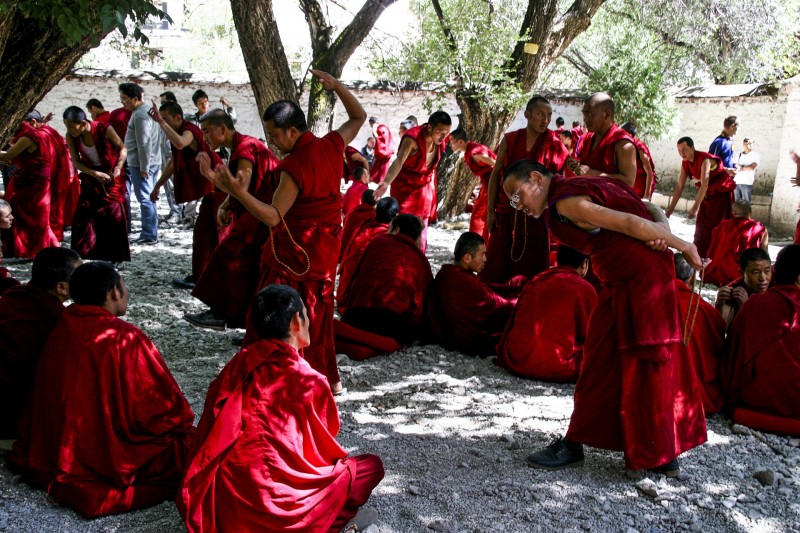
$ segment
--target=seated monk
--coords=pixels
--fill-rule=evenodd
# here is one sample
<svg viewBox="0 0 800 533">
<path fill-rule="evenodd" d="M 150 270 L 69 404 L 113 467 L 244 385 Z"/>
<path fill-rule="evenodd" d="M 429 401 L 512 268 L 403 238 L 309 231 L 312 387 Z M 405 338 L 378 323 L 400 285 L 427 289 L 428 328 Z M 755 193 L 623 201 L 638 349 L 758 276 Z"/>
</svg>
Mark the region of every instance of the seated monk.
<svg viewBox="0 0 800 533">
<path fill-rule="evenodd" d="M 75 251 L 58 247 L 49 247 L 40 251 L 33 261 L 30 283 L 10 288 L 0 299 L 0 404 L 4 406 L 0 411 L 0 439 L 16 439 L 19 435 L 17 427 L 34 380 L 34 376 L 41 351 L 48 337 L 64 311 L 63 303 L 69 299 L 69 279 L 73 272 L 81 263 L 80 257 Z"/>
<path fill-rule="evenodd" d="M 347 249 L 343 249 L 341 254 L 342 258 L 339 268 L 339 278 L 337 296 L 344 293 L 344 288 L 348 286 L 353 273 L 359 262 L 366 248 L 377 236 L 387 233 L 391 222 L 399 212 L 399 203 L 392 196 L 380 199 L 375 208 L 375 217 L 367 220 L 355 231 L 348 243 Z M 362 275 L 370 273 L 362 271 Z"/>
<path fill-rule="evenodd" d="M 508 299 L 501 296 L 476 276 L 486 264 L 486 248 L 484 238 L 473 232 L 465 232 L 459 238 L 456 244 L 454 254 L 454 264 L 443 264 L 432 285 L 429 312 L 435 335 L 444 346 L 458 350 L 466 354 L 486 356 L 493 355 L 516 303 L 516 298 Z"/>
<path fill-rule="evenodd" d="M 730 338 L 730 348 L 721 370 L 726 409 L 732 410 L 732 421 L 758 430 L 800 437 L 800 431 L 800 365 L 800 256 L 800 245 L 788 245 L 778 255 L 775 267 L 775 285 L 764 293 L 751 296 L 743 306 L 734 322 Z"/>
<path fill-rule="evenodd" d="M 128 293 L 119 275 L 109 262 L 92 262 L 80 266 L 70 278 L 70 293 L 74 303 L 66 309 L 42 350 L 28 404 L 19 425 L 21 436 L 6 459 L 7 467 L 33 487 L 43 490 L 87 518 L 126 512 L 174 499 L 183 473 L 194 415 L 157 349 L 146 335 L 134 326 L 118 318 L 127 312 Z"/>
<path fill-rule="evenodd" d="M 772 266 L 769 254 L 761 248 L 750 248 L 741 253 L 739 264 L 741 277 L 733 282 L 721 288 L 718 292 L 715 306 L 725 320 L 729 330 L 737 313 L 748 297 L 755 293 L 763 293 L 769 288 L 772 277 Z"/>
<path fill-rule="evenodd" d="M 4 200 L 0 198 L 0 230 L 7 230 L 11 228 L 13 222 L 12 207 Z M 9 272 L 6 268 L 0 267 L 0 297 L 9 289 L 20 284 L 20 282 L 11 276 Z M 0 260 L 2 257 L 2 242 L 0 242 Z"/>
<path fill-rule="evenodd" d="M 732 206 L 733 218 L 724 220 L 713 230 L 708 255 L 711 263 L 705 272 L 704 281 L 721 287 L 734 281 L 740 276 L 739 267 L 739 260 L 743 251 L 750 248 L 761 248 L 768 253 L 768 232 L 765 226 L 752 218 L 752 210 L 748 201 L 741 199 L 734 202 Z"/>
<path fill-rule="evenodd" d="M 421 250 L 423 223 L 417 216 L 402 213 L 392 220 L 388 234 L 378 236 L 369 244 L 353 274 L 351 283 L 342 290 L 339 306 L 342 321 L 353 327 L 393 339 L 403 346 L 407 346 L 424 336 L 424 307 L 432 277 L 430 264 Z"/>
<path fill-rule="evenodd" d="M 343 196 L 343 215 L 345 220 L 352 211 L 362 203 L 362 198 L 366 190 L 370 192 L 368 186 L 370 178 L 368 170 L 360 166 L 355 168 L 353 183 L 347 190 Z"/>
<path fill-rule="evenodd" d="M 380 457 L 366 454 L 347 458 L 348 453 L 335 439 L 341 425 L 337 409 L 327 378 L 311 368 L 298 352 L 309 345 L 309 321 L 305 307 L 298 293 L 287 285 L 271 285 L 257 293 L 253 301 L 250 317 L 258 339 L 234 356 L 208 388 L 204 411 L 195 435 L 177 504 L 190 533 L 221 531 L 289 531 L 340 532 L 358 511 L 385 475 Z"/>
<path fill-rule="evenodd" d="M 557 252 L 557 266 L 538 274 L 528 282 L 522 292 L 497 349 L 499 364 L 518 376 L 550 382 L 576 382 L 579 374 L 583 348 L 590 316 L 597 302 L 597 294 L 593 286 L 583 279 L 588 270 L 589 260 L 587 256 L 567 246 L 559 245 Z"/>
<path fill-rule="evenodd" d="M 357 231 L 363 224 L 372 220 L 375 216 L 375 208 L 376 202 L 372 190 L 365 190 L 362 194 L 361 199 L 361 203 L 345 218 L 342 233 L 339 257 L 339 264 L 342 261 L 344 252 L 348 249 L 350 242 Z"/>
<path fill-rule="evenodd" d="M 720 356 L 722 352 L 726 326 L 725 321 L 713 306 L 700 298 L 692 333 L 687 345 L 683 345 L 681 357 L 677 359 L 678 363 L 691 363 L 698 383 L 706 415 L 719 412 L 722 407 L 723 399 L 719 377 Z M 674 255 L 676 272 L 681 324 L 686 325 L 687 312 L 690 317 L 695 315 L 695 308 L 698 304 L 698 295 L 692 296 L 695 284 L 695 270 L 687 263 L 682 254 L 678 253 Z"/>
</svg>

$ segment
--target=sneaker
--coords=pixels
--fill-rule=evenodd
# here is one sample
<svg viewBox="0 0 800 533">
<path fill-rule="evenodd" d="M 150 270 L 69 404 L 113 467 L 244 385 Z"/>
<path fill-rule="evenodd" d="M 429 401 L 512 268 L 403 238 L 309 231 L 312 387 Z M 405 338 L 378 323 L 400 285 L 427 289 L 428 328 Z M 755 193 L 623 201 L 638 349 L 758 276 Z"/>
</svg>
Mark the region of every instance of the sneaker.
<svg viewBox="0 0 800 533">
<path fill-rule="evenodd" d="M 681 472 L 678 458 L 676 458 L 671 461 L 655 468 L 649 469 L 652 472 L 663 475 L 668 478 L 675 478 L 679 476 Z"/>
<path fill-rule="evenodd" d="M 211 310 L 200 313 L 193 314 L 187 313 L 184 314 L 184 319 L 191 324 L 202 328 L 211 329 L 219 331 L 225 331 L 225 320 L 220 318 L 216 318 Z"/>
<path fill-rule="evenodd" d="M 191 280 L 189 275 L 184 278 L 176 278 L 172 280 L 172 285 L 177 288 L 190 290 L 195 287 L 195 283 Z"/>
<path fill-rule="evenodd" d="M 559 470 L 567 468 L 581 467 L 584 463 L 584 456 L 583 445 L 569 441 L 560 437 L 555 439 L 552 443 L 545 448 L 532 454 L 527 457 L 526 462 L 530 467 L 548 470 Z"/>
<path fill-rule="evenodd" d="M 154 245 L 158 243 L 158 239 L 157 238 L 153 238 L 151 239 L 143 237 L 138 237 L 140 238 L 135 239 L 129 243 L 133 244 L 146 245 Z"/>
</svg>

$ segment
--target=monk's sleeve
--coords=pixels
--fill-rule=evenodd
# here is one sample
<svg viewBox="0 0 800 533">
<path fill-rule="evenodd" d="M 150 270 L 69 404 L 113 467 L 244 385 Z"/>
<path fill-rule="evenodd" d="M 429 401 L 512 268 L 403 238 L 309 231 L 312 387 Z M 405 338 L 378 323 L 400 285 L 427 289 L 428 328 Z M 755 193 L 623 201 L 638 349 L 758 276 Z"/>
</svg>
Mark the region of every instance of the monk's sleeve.
<svg viewBox="0 0 800 533">
<path fill-rule="evenodd" d="M 724 356 L 720 363 L 720 377 L 726 405 L 731 406 L 735 404 L 738 398 L 738 394 L 741 389 L 752 378 L 752 358 L 748 353 L 746 327 L 749 307 L 747 301 L 735 318 L 723 352 Z"/>
</svg>

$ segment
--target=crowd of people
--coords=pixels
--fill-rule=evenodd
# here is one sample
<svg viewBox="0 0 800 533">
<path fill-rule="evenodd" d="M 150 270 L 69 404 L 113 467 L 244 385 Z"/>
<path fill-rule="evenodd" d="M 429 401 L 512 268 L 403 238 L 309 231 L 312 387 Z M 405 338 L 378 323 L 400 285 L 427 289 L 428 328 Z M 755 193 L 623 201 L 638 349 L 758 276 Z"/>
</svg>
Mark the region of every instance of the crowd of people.
<svg viewBox="0 0 800 533">
<path fill-rule="evenodd" d="M 469 123 L 453 130 L 450 115 L 436 110 L 422 125 L 412 116 L 402 122 L 396 147 L 389 127 L 370 117 L 371 136 L 362 151 L 350 146 L 368 117 L 360 103 L 340 82 L 322 71 L 311 72 L 341 100 L 348 119 L 321 138 L 308 129 L 303 111 L 292 101 L 273 102 L 261 117 L 270 144 L 236 131 L 236 111 L 222 99 L 222 109 L 209 109 L 207 93 L 195 92 L 196 114 L 187 114 L 169 91 L 147 106 L 142 88 L 131 82 L 118 86 L 123 107 L 108 114 L 97 99 L 64 110 L 67 139 L 60 138 L 39 113 L 30 113 L 1 159 L 16 166 L 0 208 L 5 256 L 33 259 L 31 280 L 22 285 L 0 269 L 0 392 L 7 408 L 0 419 L 0 438 L 15 440 L 5 463 L 29 485 L 44 490 L 88 518 L 124 512 L 174 499 L 189 531 L 247 530 L 359 531 L 376 518 L 362 507 L 384 475 L 382 460 L 374 455 L 350 456 L 336 440 L 340 422 L 334 397 L 347 392 L 337 367 L 337 353 L 360 361 L 421 343 L 437 343 L 470 356 L 497 356 L 497 363 L 515 375 L 536 380 L 576 383 L 574 409 L 566 435 L 527 457 L 530 467 L 553 470 L 582 465 L 585 445 L 624 452 L 625 467 L 679 475 L 678 455 L 706 441 L 705 415 L 722 411 L 736 422 L 764 431 L 800 436 L 800 399 L 795 385 L 800 354 L 800 243 L 784 247 L 772 265 L 765 226 L 752 218 L 748 172 L 758 167 L 752 156 L 731 167 L 723 156 L 697 150 L 691 137 L 676 142 L 683 167 L 667 213 L 649 202 L 657 182 L 654 162 L 633 124 L 616 125 L 612 97 L 597 92 L 583 102 L 583 125 L 550 130 L 553 110 L 547 99 L 535 95 L 525 106 L 526 127 L 506 133 L 495 150 L 469 140 Z M 141 330 L 124 321 L 129 295 L 119 271 L 130 258 L 130 244 L 146 246 L 158 243 L 157 201 L 162 188 L 193 227 L 192 272 L 172 280 L 208 306 L 206 311 L 184 315 L 189 324 L 209 329 L 245 328 L 241 349 L 210 384 L 199 424 L 156 347 Z M 451 261 L 434 275 L 426 254 L 428 225 L 436 218 L 436 168 L 449 146 L 481 182 L 467 231 L 458 238 Z M 693 243 L 671 234 L 668 221 L 689 177 L 697 181 L 698 193 L 688 217 L 698 219 Z M 142 232 L 130 241 L 130 189 L 140 203 Z M 739 122 L 732 116 L 711 149 L 728 150 Z M 715 309 L 694 290 L 698 279 L 719 286 Z M 70 248 L 59 246 L 71 226 Z"/>
</svg>

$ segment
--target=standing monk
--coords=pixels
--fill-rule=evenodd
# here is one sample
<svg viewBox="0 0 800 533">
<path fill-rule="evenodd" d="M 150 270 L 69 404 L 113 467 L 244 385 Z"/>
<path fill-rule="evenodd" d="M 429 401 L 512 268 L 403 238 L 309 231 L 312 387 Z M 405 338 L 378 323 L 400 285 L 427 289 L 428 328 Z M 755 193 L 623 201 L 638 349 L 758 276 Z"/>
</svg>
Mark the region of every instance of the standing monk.
<svg viewBox="0 0 800 533">
<path fill-rule="evenodd" d="M 566 436 L 528 457 L 528 464 L 533 467 L 553 470 L 582 465 L 584 457 L 582 444 L 624 452 L 627 467 L 633 469 L 654 469 L 670 477 L 679 475 L 678 455 L 706 441 L 705 419 L 699 389 L 691 370 L 675 364 L 675 358 L 680 357 L 682 336 L 673 258 L 666 246 L 678 248 L 695 269 L 705 266 L 694 246 L 672 235 L 665 226 L 666 219 L 654 221 L 660 211 L 652 206 L 647 207 L 633 191 L 618 180 L 606 177 L 564 178 L 531 161 L 520 161 L 507 172 L 504 188 L 530 216 L 539 217 L 547 210 L 547 224 L 559 241 L 590 256 L 596 274 L 603 282 L 597 305 L 589 321 L 580 372 L 574 395 L 574 409 Z"/>
<path fill-rule="evenodd" d="M 308 129 L 304 113 L 295 103 L 286 100 L 276 102 L 269 106 L 263 116 L 265 129 L 272 143 L 287 156 L 278 164 L 279 180 L 271 204 L 260 200 L 247 191 L 248 180 L 240 176 L 234 177 L 225 167 L 217 166 L 215 180 L 218 186 L 239 200 L 242 205 L 269 228 L 271 242 L 264 247 L 262 258 L 263 271 L 260 287 L 276 283 L 288 285 L 296 289 L 306 303 L 310 321 L 311 345 L 302 353 L 314 369 L 326 376 L 333 392 L 338 394 L 342 389 L 336 361 L 333 324 L 335 275 L 340 246 L 342 199 L 339 189 L 342 174 L 344 146 L 353 140 L 366 119 L 366 114 L 356 98 L 336 79 L 324 72 L 312 70 L 327 90 L 333 90 L 341 101 L 349 118 L 341 127 L 320 138 Z M 256 340 L 255 332 L 249 327 L 246 343 Z"/>
<path fill-rule="evenodd" d="M 130 261 L 130 252 L 127 234 L 127 220 L 125 212 L 125 177 L 123 169 L 127 151 L 122 141 L 111 126 L 107 123 L 88 120 L 83 110 L 72 105 L 64 111 L 63 120 L 68 132 L 67 143 L 74 165 L 80 173 L 81 193 L 72 226 L 71 248 L 75 250 L 84 258 L 114 262 Z"/>
<path fill-rule="evenodd" d="M 119 108 L 115 109 L 108 113 L 106 121 L 112 126 L 119 137 L 124 143 L 126 134 L 132 112 L 127 109 L 124 106 Z M 127 157 L 123 167 L 125 174 L 125 208 L 127 223 L 127 228 L 129 235 L 132 231 L 132 217 L 130 201 L 130 196 L 132 189 L 132 184 L 130 170 L 128 166 Z"/>
<path fill-rule="evenodd" d="M 383 182 L 389 169 L 391 157 L 394 153 L 393 142 L 391 132 L 388 126 L 378 123 L 378 119 L 374 116 L 369 118 L 369 123 L 372 129 L 375 141 L 374 156 L 374 160 L 371 166 L 370 178 L 373 183 L 379 183 Z"/>
<path fill-rule="evenodd" d="M 706 258 L 711 242 L 713 231 L 722 221 L 731 218 L 731 206 L 734 200 L 735 182 L 726 170 L 719 157 L 695 150 L 693 140 L 689 137 L 682 137 L 677 144 L 678 152 L 683 161 L 678 182 L 666 213 L 667 218 L 671 215 L 683 191 L 687 177 L 698 180 L 695 184 L 699 189 L 694 203 L 686 216 L 690 219 L 697 217 L 694 242 L 700 255 Z"/>
<path fill-rule="evenodd" d="M 423 253 L 426 248 L 428 223 L 434 206 L 434 198 L 436 187 L 436 169 L 445 149 L 444 141 L 449 133 L 452 122 L 450 117 L 446 112 L 436 111 L 430 117 L 427 123 L 410 129 L 403 135 L 395 161 L 391 164 L 385 179 L 375 191 L 375 198 L 379 199 L 386 191 L 391 183 L 395 183 L 390 194 L 400 202 L 401 213 L 418 216 L 423 222 L 422 247 Z"/>
<path fill-rule="evenodd" d="M 651 199 L 658 180 L 656 176 L 654 162 L 648 147 L 641 139 L 637 137 L 637 128 L 635 124 L 631 122 L 627 122 L 620 127 L 629 134 L 636 149 L 636 177 L 633 190 L 643 198 Z"/>
<path fill-rule="evenodd" d="M 497 160 L 497 154 L 484 145 L 477 143 L 468 140 L 465 129 L 459 128 L 450 133 L 450 146 L 453 151 L 464 153 L 464 162 L 471 172 L 479 178 L 481 189 L 475 201 L 471 215 L 469 231 L 481 235 L 484 240 L 488 239 L 488 230 L 486 226 L 489 180 Z"/>
<path fill-rule="evenodd" d="M 528 101 L 524 114 L 527 120 L 526 128 L 506 133 L 498 149 L 497 159 L 489 181 L 487 225 L 489 236 L 487 244 L 487 263 L 481 274 L 482 280 L 492 283 L 504 283 L 519 274 L 529 278 L 548 268 L 549 241 L 547 229 L 544 220 L 519 216 L 516 210 L 516 204 L 511 204 L 508 197 L 502 190 L 503 179 L 507 169 L 515 162 L 524 159 L 534 160 L 546 166 L 553 173 L 562 173 L 570 154 L 555 132 L 548 129 L 552 116 L 552 109 L 548 100 L 538 95 Z"/>
<path fill-rule="evenodd" d="M 110 117 L 110 113 L 104 109 L 103 105 L 98 99 L 92 98 L 86 102 L 86 107 L 90 114 L 93 121 L 101 122 L 105 123 L 109 123 Z"/>
</svg>

